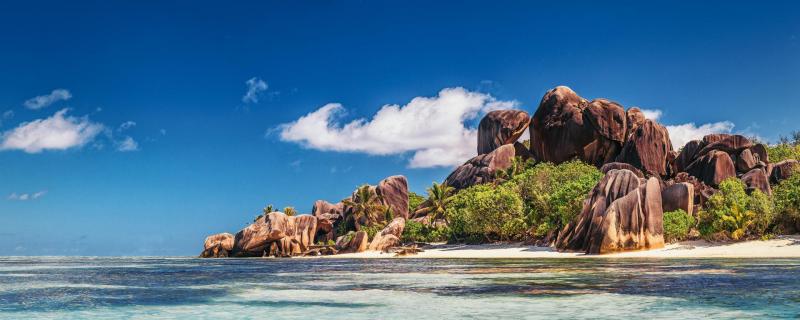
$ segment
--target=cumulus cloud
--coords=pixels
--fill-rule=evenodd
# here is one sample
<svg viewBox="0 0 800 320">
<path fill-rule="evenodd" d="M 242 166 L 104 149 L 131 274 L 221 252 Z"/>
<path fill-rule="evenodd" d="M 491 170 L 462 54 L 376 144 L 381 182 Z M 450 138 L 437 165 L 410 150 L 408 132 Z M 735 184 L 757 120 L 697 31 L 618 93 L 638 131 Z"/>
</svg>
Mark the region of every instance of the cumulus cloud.
<svg viewBox="0 0 800 320">
<path fill-rule="evenodd" d="M 24 102 L 24 106 L 29 109 L 37 110 L 48 106 L 56 102 L 61 101 L 65 101 L 71 99 L 72 97 L 71 93 L 65 89 L 55 89 L 49 94 L 37 96 L 33 98 L 29 99 Z"/>
<path fill-rule="evenodd" d="M 139 149 L 138 143 L 131 137 L 127 136 L 122 140 L 118 142 L 117 143 L 117 151 L 123 152 L 127 152 L 138 151 Z"/>
<path fill-rule="evenodd" d="M 717 133 L 731 133 L 735 125 L 729 121 L 723 121 L 721 122 L 709 123 L 698 126 L 694 123 L 689 123 L 677 125 L 667 125 L 666 127 L 669 132 L 673 147 L 675 149 L 681 148 L 688 142 L 692 140 L 701 139 L 705 135 Z"/>
<path fill-rule="evenodd" d="M 467 122 L 491 110 L 515 108 L 518 103 L 514 101 L 500 101 L 487 94 L 468 91 L 462 87 L 442 89 L 436 97 L 416 97 L 405 105 L 384 105 L 369 119 L 360 118 L 343 124 L 338 121 L 345 112 L 345 108 L 339 103 L 329 103 L 291 123 L 284 124 L 279 127 L 281 140 L 298 143 L 308 148 L 325 151 L 354 152 L 376 155 L 390 155 L 414 152 L 408 166 L 416 168 L 459 165 L 476 154 L 477 142 L 477 130 L 468 126 Z"/>
<path fill-rule="evenodd" d="M 10 200 L 21 201 L 34 200 L 39 198 L 43 196 L 48 192 L 46 191 L 38 191 L 40 192 L 30 193 L 13 193 L 9 195 L 7 199 Z"/>
<path fill-rule="evenodd" d="M 661 117 L 663 113 L 661 110 L 657 109 L 641 109 L 642 112 L 647 119 L 656 120 L 657 120 Z"/>
<path fill-rule="evenodd" d="M 246 94 L 242 98 L 243 103 L 257 103 L 261 93 L 267 90 L 268 86 L 266 82 L 259 78 L 254 77 L 246 81 L 247 89 L 248 87 Z"/>
<path fill-rule="evenodd" d="M 22 123 L 15 128 L 0 134 L 0 150 L 22 150 L 28 153 L 38 153 L 44 150 L 63 150 L 75 147 L 81 147 L 95 138 L 105 128 L 102 124 L 91 122 L 86 116 L 82 117 L 67 116 L 68 109 L 62 109 L 50 117 Z"/>
</svg>

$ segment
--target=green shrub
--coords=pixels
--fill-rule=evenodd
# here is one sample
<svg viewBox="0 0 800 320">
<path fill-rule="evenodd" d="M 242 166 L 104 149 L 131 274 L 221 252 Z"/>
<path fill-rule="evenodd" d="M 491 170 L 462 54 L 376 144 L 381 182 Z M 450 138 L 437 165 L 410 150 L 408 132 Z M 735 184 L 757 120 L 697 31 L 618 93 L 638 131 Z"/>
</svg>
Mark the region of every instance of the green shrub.
<svg viewBox="0 0 800 320">
<path fill-rule="evenodd" d="M 449 228 L 445 226 L 431 226 L 412 220 L 408 220 L 401 236 L 401 241 L 406 242 L 440 242 L 447 241 L 449 237 Z"/>
<path fill-rule="evenodd" d="M 787 143 L 779 143 L 781 144 L 771 145 L 767 146 L 767 150 L 770 163 L 776 163 L 784 160 L 791 159 L 795 159 L 800 160 L 800 145 Z"/>
<path fill-rule="evenodd" d="M 408 204 L 409 210 L 409 214 L 413 214 L 420 204 L 425 201 L 425 197 L 414 192 L 409 192 L 408 197 L 409 199 Z"/>
<path fill-rule="evenodd" d="M 511 240 L 524 238 L 525 232 L 528 227 L 524 217 L 522 200 L 516 189 L 508 185 L 495 186 L 490 184 L 484 184 L 475 186 L 462 190 L 453 197 L 446 210 L 446 215 L 450 224 L 451 234 L 456 241 L 493 240 Z"/>
<path fill-rule="evenodd" d="M 796 173 L 789 178 L 780 182 L 778 185 L 773 188 L 773 196 L 775 205 L 776 219 L 781 222 L 789 224 L 796 224 L 800 223 L 800 173 Z"/>
<path fill-rule="evenodd" d="M 700 211 L 700 231 L 702 235 L 709 236 L 722 231 L 735 241 L 749 235 L 762 235 L 772 223 L 773 212 L 770 198 L 757 190 L 750 195 L 746 193 L 744 183 L 735 178 L 728 178 L 719 185 L 719 191 L 706 201 L 706 210 Z"/>
<path fill-rule="evenodd" d="M 374 239 L 375 235 L 382 230 L 383 227 L 378 224 L 371 224 L 373 225 L 363 226 L 360 227 L 360 231 L 364 231 L 368 234 L 368 239 Z"/>
<path fill-rule="evenodd" d="M 678 211 L 665 212 L 663 215 L 663 221 L 664 237 L 666 242 L 671 242 L 685 240 L 690 230 L 695 224 L 695 219 L 683 210 L 676 210 Z"/>
<path fill-rule="evenodd" d="M 584 200 L 603 175 L 597 168 L 577 160 L 555 165 L 548 163 L 541 163 L 527 169 L 512 179 L 509 183 L 515 185 L 524 202 L 525 222 L 534 228 L 533 235 L 539 237 L 544 236 L 551 232 L 557 232 L 578 215 L 582 209 Z"/>
</svg>

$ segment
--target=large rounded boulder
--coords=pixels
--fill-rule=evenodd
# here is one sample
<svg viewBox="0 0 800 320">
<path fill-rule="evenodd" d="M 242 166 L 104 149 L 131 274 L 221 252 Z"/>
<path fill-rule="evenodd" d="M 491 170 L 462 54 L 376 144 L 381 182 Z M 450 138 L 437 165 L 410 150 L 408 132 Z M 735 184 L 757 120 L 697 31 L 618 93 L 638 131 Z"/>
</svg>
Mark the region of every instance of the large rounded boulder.
<svg viewBox="0 0 800 320">
<path fill-rule="evenodd" d="M 585 202 L 581 213 L 561 231 L 556 242 L 557 249 L 561 251 L 580 251 L 590 254 L 602 254 L 622 251 L 660 248 L 664 246 L 663 229 L 663 213 L 660 183 L 657 178 L 640 179 L 632 171 L 624 170 L 610 170 L 594 188 Z"/>
<path fill-rule="evenodd" d="M 384 251 L 392 247 L 400 246 L 400 238 L 403 232 L 405 225 L 405 218 L 396 218 L 391 222 L 380 232 L 376 234 L 374 238 L 370 243 L 368 249 L 374 251 Z"/>
<path fill-rule="evenodd" d="M 516 152 L 514 145 L 510 144 L 506 144 L 487 154 L 479 155 L 469 160 L 464 164 L 456 168 L 445 180 L 446 184 L 458 190 L 470 187 L 474 185 L 491 182 L 496 178 L 495 172 L 509 168 L 513 163 Z"/>
<path fill-rule="evenodd" d="M 262 256 L 269 247 L 272 242 L 277 241 L 293 233 L 288 217 L 283 212 L 273 212 L 260 217 L 254 222 L 240 231 L 235 236 L 232 254 L 236 256 Z"/>
<path fill-rule="evenodd" d="M 487 113 L 480 122 L 478 129 L 478 142 L 477 151 L 479 155 L 488 153 L 505 144 L 512 144 L 517 141 L 527 129 L 530 123 L 530 117 L 525 111 L 517 110 L 497 110 Z"/>
<path fill-rule="evenodd" d="M 395 175 L 380 181 L 376 189 L 376 193 L 381 197 L 385 205 L 389 207 L 395 217 L 408 218 L 408 182 L 405 176 L 399 175 Z"/>
</svg>

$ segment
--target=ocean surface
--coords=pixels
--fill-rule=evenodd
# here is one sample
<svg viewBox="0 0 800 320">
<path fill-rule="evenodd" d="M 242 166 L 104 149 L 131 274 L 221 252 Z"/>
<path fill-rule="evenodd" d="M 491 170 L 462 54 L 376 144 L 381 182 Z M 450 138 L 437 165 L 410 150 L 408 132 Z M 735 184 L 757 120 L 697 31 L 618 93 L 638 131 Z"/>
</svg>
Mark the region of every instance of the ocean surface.
<svg viewBox="0 0 800 320">
<path fill-rule="evenodd" d="M 628 259 L 502 260 L 372 259 L 368 260 L 308 259 L 208 259 L 178 258 L 12 257 L 0 257 L 0 319 L 403 319 L 479 319 L 483 318 L 534 319 L 616 319 L 630 317 L 645 319 L 677 319 L 700 318 L 731 319 L 754 318 L 800 318 L 800 259 L 743 259 L 633 260 Z"/>
</svg>

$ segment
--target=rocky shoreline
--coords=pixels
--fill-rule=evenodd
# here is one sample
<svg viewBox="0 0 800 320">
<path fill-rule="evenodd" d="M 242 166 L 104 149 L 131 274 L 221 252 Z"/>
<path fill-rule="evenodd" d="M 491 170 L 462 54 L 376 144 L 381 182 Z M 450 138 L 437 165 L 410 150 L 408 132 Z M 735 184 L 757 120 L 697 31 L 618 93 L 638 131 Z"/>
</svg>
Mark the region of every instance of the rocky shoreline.
<svg viewBox="0 0 800 320">
<path fill-rule="evenodd" d="M 569 88 L 561 86 L 546 92 L 532 118 L 523 110 L 498 110 L 489 112 L 481 121 L 478 128 L 478 155 L 455 169 L 443 182 L 457 191 L 480 184 L 490 183 L 498 179 L 498 173 L 511 167 L 518 161 L 548 162 L 557 164 L 576 159 L 600 168 L 604 176 L 587 196 L 580 214 L 555 235 L 548 236 L 545 242 L 553 244 L 557 251 L 602 254 L 665 248 L 663 217 L 665 212 L 681 210 L 690 216 L 703 208 L 704 203 L 715 194 L 723 181 L 732 178 L 740 179 L 746 186 L 748 194 L 756 190 L 768 195 L 772 194 L 772 186 L 790 177 L 800 166 L 796 159 L 770 163 L 766 145 L 753 142 L 741 135 L 712 134 L 688 143 L 678 151 L 674 150 L 667 129 L 635 107 L 627 109 L 615 102 L 605 99 L 586 100 Z M 374 185 L 362 186 L 340 202 L 315 201 L 311 214 L 291 216 L 279 211 L 267 212 L 237 234 L 221 233 L 206 237 L 201 257 L 286 257 L 397 251 L 415 253 L 416 244 L 403 244 L 401 239 L 407 220 L 434 225 L 442 222 L 427 216 L 425 208 L 432 205 L 428 200 L 415 208 L 409 208 L 408 180 L 403 176 L 391 176 Z M 518 141 L 527 129 L 530 133 L 529 147 Z"/>
</svg>

